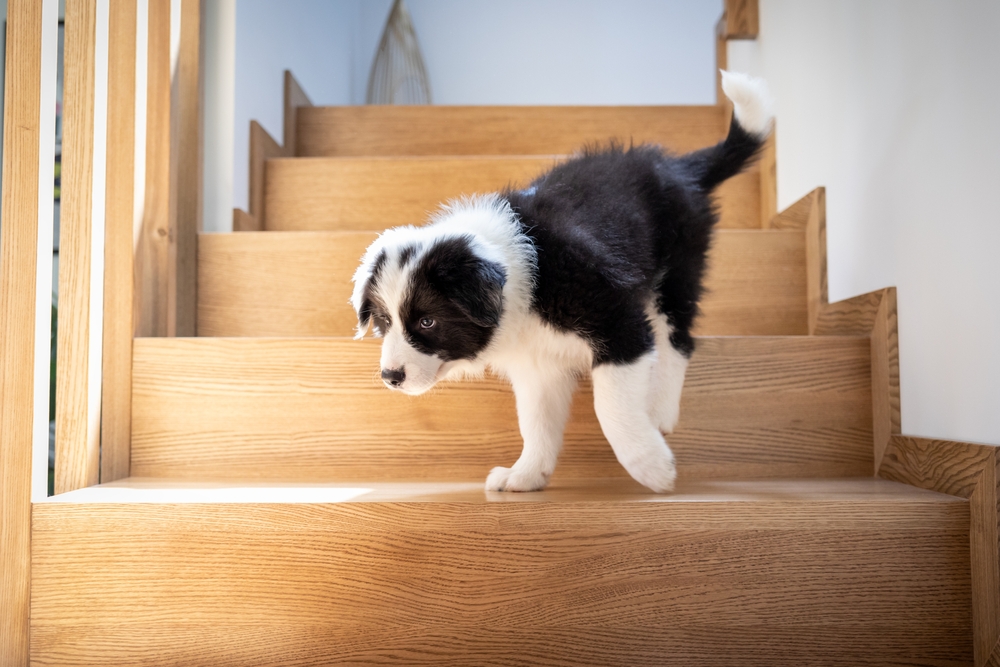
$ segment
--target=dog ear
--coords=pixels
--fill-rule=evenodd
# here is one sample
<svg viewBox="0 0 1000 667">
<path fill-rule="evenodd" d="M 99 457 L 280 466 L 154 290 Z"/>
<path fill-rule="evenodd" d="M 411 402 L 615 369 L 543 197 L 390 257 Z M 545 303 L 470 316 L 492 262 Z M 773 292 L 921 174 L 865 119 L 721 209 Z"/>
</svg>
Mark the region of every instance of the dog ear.
<svg viewBox="0 0 1000 667">
<path fill-rule="evenodd" d="M 503 288 L 506 282 L 506 272 L 501 265 L 478 256 L 473 250 L 467 236 L 441 241 L 430 251 L 425 259 L 429 282 L 444 296 L 453 302 L 472 322 L 482 327 L 496 326 L 499 322 L 503 306 Z"/>
<path fill-rule="evenodd" d="M 366 334 L 371 324 L 373 309 L 373 293 L 381 270 L 386 260 L 385 250 L 377 247 L 378 240 L 369 248 L 362 260 L 361 264 L 353 276 L 354 287 L 351 302 L 357 314 L 358 320 L 355 338 L 360 340 Z"/>
</svg>

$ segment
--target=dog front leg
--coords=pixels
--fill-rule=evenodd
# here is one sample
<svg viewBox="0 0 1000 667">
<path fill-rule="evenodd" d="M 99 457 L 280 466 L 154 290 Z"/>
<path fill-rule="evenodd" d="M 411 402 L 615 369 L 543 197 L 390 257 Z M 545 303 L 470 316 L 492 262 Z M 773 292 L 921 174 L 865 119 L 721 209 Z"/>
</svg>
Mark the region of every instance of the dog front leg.
<svg viewBox="0 0 1000 667">
<path fill-rule="evenodd" d="M 526 366 L 508 371 L 515 395 L 519 425 L 523 441 L 522 454 L 511 468 L 497 467 L 492 470 L 486 481 L 486 491 L 535 491 L 545 487 L 555 467 L 562 444 L 564 431 L 576 385 L 576 378 L 574 374 L 563 369 L 544 370 L 535 366 Z"/>
</svg>

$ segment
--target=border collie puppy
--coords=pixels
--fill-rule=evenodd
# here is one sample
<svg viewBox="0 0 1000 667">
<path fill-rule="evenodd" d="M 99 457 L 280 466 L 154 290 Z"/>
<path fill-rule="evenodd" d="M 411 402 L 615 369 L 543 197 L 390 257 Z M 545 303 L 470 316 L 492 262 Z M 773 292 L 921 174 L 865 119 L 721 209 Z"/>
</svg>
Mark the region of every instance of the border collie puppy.
<svg viewBox="0 0 1000 667">
<path fill-rule="evenodd" d="M 536 179 L 527 189 L 466 199 L 443 207 L 426 226 L 388 229 L 368 248 L 355 275 L 352 303 L 358 315 L 357 339 L 371 328 L 382 338 L 381 377 L 389 388 L 413 395 L 424 393 L 441 380 L 482 373 L 488 368 L 511 381 L 515 395 L 524 451 L 512 467 L 493 468 L 486 481 L 487 491 L 534 491 L 545 487 L 555 467 L 578 377 L 591 373 L 596 416 L 618 460 L 636 481 L 657 492 L 672 491 L 676 476 L 675 459 L 661 432 L 671 433 L 677 421 L 683 380 L 695 344 L 690 332 L 697 313 L 711 234 L 718 217 L 711 201 L 712 191 L 753 159 L 771 130 L 772 116 L 764 82 L 746 75 L 723 72 L 722 88 L 735 107 L 728 136 L 720 144 L 677 157 L 653 146 L 588 150 Z"/>
</svg>

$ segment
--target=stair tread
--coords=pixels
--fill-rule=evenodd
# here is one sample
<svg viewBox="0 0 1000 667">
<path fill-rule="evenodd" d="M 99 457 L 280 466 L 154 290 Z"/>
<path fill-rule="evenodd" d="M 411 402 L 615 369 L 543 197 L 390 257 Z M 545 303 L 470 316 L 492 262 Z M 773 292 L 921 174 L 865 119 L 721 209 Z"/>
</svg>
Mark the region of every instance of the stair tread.
<svg viewBox="0 0 1000 667">
<path fill-rule="evenodd" d="M 677 490 L 671 494 L 654 494 L 629 478 L 571 479 L 556 480 L 545 491 L 530 493 L 484 492 L 482 481 L 377 481 L 363 480 L 333 483 L 248 479 L 198 479 L 131 477 L 49 497 L 47 503 L 286 503 L 290 504 L 365 503 L 452 503 L 475 504 L 502 503 L 652 503 L 676 505 L 699 503 L 744 503 L 799 506 L 806 503 L 964 503 L 964 499 L 874 477 L 745 480 L 679 480 Z"/>
</svg>

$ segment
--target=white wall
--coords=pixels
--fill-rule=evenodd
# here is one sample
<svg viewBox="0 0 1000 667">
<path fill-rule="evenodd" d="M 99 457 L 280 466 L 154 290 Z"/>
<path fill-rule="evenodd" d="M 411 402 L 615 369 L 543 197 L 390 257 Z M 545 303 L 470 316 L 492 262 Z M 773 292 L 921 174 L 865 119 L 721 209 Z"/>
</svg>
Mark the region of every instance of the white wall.
<svg viewBox="0 0 1000 667">
<path fill-rule="evenodd" d="M 827 186 L 830 300 L 838 300 L 893 284 L 898 290 L 903 433 L 1000 444 L 1000 214 L 996 194 L 1000 186 L 1000 78 L 1000 43 L 994 30 L 1000 23 L 1000 3 L 988 0 L 761 0 L 761 29 L 758 41 L 730 45 L 730 66 L 766 76 L 777 101 L 779 206 L 785 207 L 816 186 Z"/>
<path fill-rule="evenodd" d="M 315 105 L 351 104 L 353 42 L 361 0 L 238 0 L 236 4 L 235 61 L 235 98 L 233 162 L 233 207 L 246 209 L 248 198 L 248 141 L 250 120 L 257 120 L 280 144 L 283 135 L 282 114 L 283 70 L 291 70 Z"/>
</svg>

